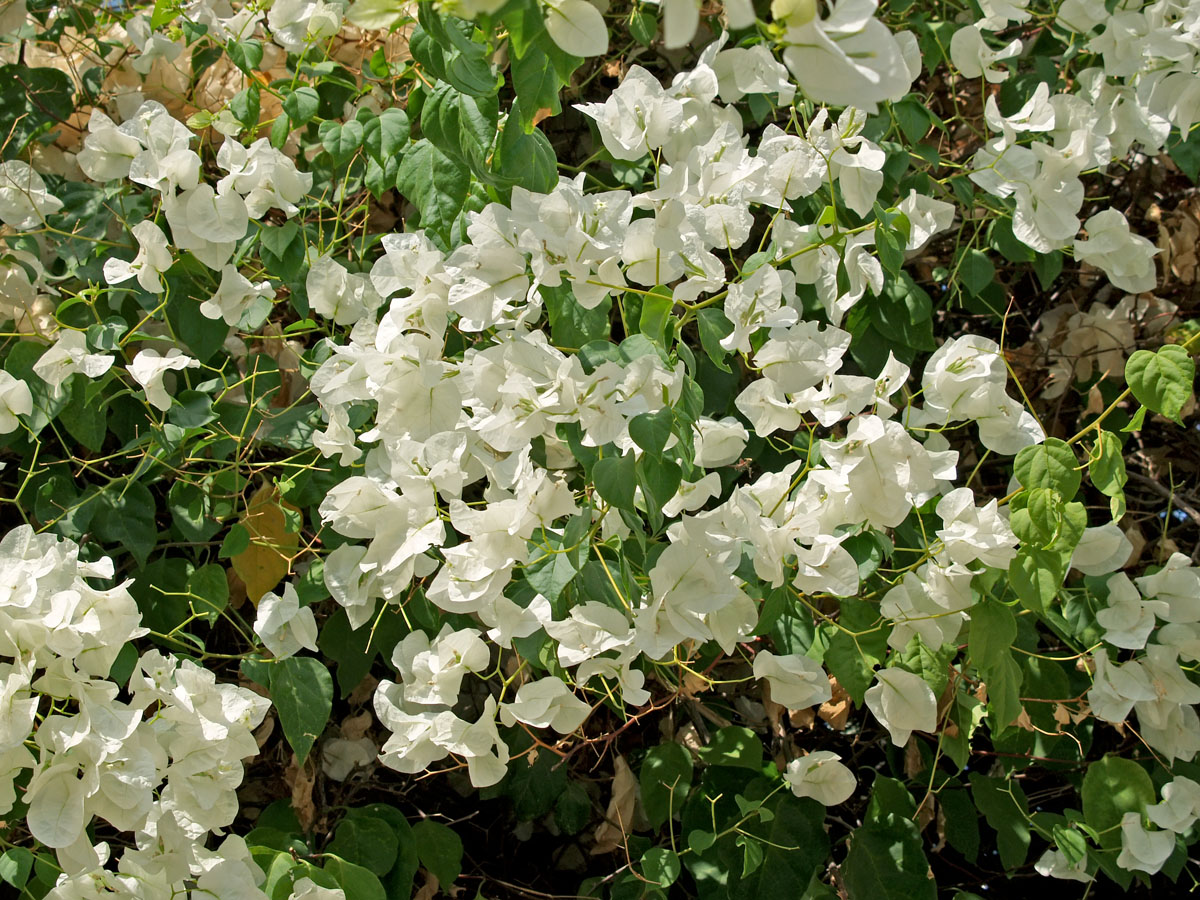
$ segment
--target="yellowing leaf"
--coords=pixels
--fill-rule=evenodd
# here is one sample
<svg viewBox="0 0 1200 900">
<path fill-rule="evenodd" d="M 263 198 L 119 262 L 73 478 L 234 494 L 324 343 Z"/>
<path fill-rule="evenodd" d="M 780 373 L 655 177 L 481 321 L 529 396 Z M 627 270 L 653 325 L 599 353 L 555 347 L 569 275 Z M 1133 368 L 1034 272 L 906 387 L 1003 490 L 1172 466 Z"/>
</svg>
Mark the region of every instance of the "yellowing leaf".
<svg viewBox="0 0 1200 900">
<path fill-rule="evenodd" d="M 299 534 L 288 531 L 285 508 L 299 512 L 295 507 L 280 498 L 278 490 L 274 485 L 265 485 L 253 494 L 240 524 L 250 533 L 250 544 L 245 550 L 231 557 L 232 568 L 245 584 L 247 597 L 256 606 L 262 596 L 275 587 L 290 572 L 291 562 L 299 546 Z"/>
</svg>

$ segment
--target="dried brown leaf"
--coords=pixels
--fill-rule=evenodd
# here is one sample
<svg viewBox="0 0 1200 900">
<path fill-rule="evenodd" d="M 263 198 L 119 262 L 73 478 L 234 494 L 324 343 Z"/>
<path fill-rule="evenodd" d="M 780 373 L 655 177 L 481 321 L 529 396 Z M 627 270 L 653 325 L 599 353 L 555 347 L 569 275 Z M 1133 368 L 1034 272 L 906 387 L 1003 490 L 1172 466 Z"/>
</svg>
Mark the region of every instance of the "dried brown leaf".
<svg viewBox="0 0 1200 900">
<path fill-rule="evenodd" d="M 607 808 L 605 819 L 597 828 L 595 834 L 596 843 L 590 852 L 595 855 L 611 852 L 624 846 L 625 838 L 631 831 L 637 803 L 638 789 L 637 780 L 623 756 L 617 756 L 615 762 L 615 770 L 610 801 Z"/>
</svg>

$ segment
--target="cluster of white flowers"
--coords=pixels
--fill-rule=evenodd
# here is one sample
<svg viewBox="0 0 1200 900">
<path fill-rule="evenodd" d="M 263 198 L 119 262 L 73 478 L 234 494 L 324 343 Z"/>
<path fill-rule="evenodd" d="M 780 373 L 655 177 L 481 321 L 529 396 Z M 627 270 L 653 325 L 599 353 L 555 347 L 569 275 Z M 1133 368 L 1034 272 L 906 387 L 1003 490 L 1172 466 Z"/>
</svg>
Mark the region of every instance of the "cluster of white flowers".
<svg viewBox="0 0 1200 900">
<path fill-rule="evenodd" d="M 952 486 L 958 458 L 939 431 L 975 420 L 986 445 L 1008 455 L 1043 438 L 1036 421 L 1005 390 L 1007 373 L 997 344 L 969 336 L 944 345 L 924 371 L 922 407 L 890 401 L 908 382 L 909 369 L 892 359 L 876 379 L 840 373 L 851 335 L 804 319 L 795 285 L 810 284 L 835 323 L 884 277 L 872 250 L 874 224 L 848 235 L 775 217 L 769 260 L 731 285 L 715 251 L 747 242 L 758 210 L 771 214 L 837 178 L 847 204 L 868 215 L 882 183 L 883 152 L 861 135 L 865 114 L 852 108 L 833 126 L 822 110 L 802 138 L 769 126 L 752 153 L 735 110 L 714 100 L 742 89 L 723 82 L 724 52 L 717 45 L 667 89 L 637 66 L 605 103 L 585 105 L 610 153 L 632 161 L 653 152 L 660 159 L 655 187 L 645 193 L 583 193 L 581 180 L 563 179 L 549 195 L 514 189 L 510 206 L 493 203 L 470 218 L 467 243 L 444 255 L 419 233 L 389 235 L 369 276 L 350 274 L 333 261 L 318 259 L 309 278 L 319 312 L 354 328 L 310 380 L 330 422 L 314 443 L 345 463 L 363 458 L 364 470 L 331 490 L 321 507 L 322 518 L 339 534 L 367 543 L 336 548 L 325 563 L 326 584 L 358 628 L 371 618 L 379 600 L 401 603 L 415 577 L 428 577 L 427 598 L 444 611 L 477 615 L 499 647 L 544 629 L 579 690 L 595 678 L 610 680 L 633 707 L 649 699 L 637 661 L 667 658 L 680 644 L 715 640 L 729 653 L 756 628 L 759 610 L 734 572 L 745 553 L 765 583 L 846 597 L 859 590 L 858 566 L 843 541 L 864 528 L 889 529 Z M 697 513 L 721 489 L 717 470 L 737 460 L 750 435 L 738 420 L 699 418 L 693 425 L 694 462 L 663 511 L 673 518 L 668 545 L 649 570 L 649 591 L 619 609 L 591 600 L 559 613 L 540 595 L 517 602 L 505 593 L 515 571 L 540 557 L 533 534 L 561 534 L 569 517 L 592 515 L 602 538 L 627 536 L 628 524 L 603 505 L 588 504 L 567 487 L 575 462 L 562 429 L 576 426 L 583 447 L 615 446 L 621 455 L 641 456 L 629 422 L 680 403 L 686 371 L 649 347 L 591 363 L 556 348 L 533 326 L 543 314 L 540 289 L 569 285 L 578 304 L 592 309 L 613 291 L 674 282 L 673 299 L 687 307 L 728 287 L 725 310 L 734 328 L 724 343 L 760 372 L 735 402 L 760 436 L 850 420 L 844 438 L 820 441 L 821 463 L 802 470 L 801 461 L 734 488 L 725 503 Z M 400 683 L 381 685 L 375 706 L 392 735 L 382 760 L 400 771 L 417 772 L 450 753 L 466 758 L 475 784 L 490 784 L 503 774 L 504 752 L 494 719 L 572 732 L 590 708 L 555 677 L 523 685 L 511 704 L 488 702 L 474 725 L 454 714 L 462 675 L 488 665 L 480 634 L 471 628 L 396 648 Z M 920 633 L 934 647 L 956 637 L 977 597 L 970 584 L 980 565 L 1007 566 L 1017 542 L 994 500 L 980 509 L 963 487 L 940 500 L 944 526 L 929 561 L 885 597 L 896 647 Z M 754 668 L 788 704 L 812 705 L 829 699 L 829 679 L 815 661 L 760 653 Z M 932 700 L 913 713 L 894 699 L 906 673 L 888 668 L 871 695 L 871 708 L 896 736 L 934 728 Z M 911 195 L 912 250 L 952 223 L 952 206 Z M 450 322 L 461 331 L 494 333 L 496 339 L 452 361 L 442 351 Z M 364 402 L 374 409 L 374 424 L 358 438 L 348 426 L 348 407 Z M 464 490 L 482 481 L 485 506 L 463 502 Z M 787 82 L 766 60 L 759 69 L 774 87 Z M 838 289 L 838 269 L 850 274 L 848 291 Z M 449 547 L 447 522 L 460 537 Z"/>
<path fill-rule="evenodd" d="M 1084 200 L 1083 172 L 1107 167 L 1138 145 L 1147 153 L 1160 152 L 1174 124 L 1184 135 L 1200 117 L 1200 36 L 1188 5 L 1165 0 L 1125 3 L 1110 15 L 1102 5 L 1070 0 L 1058 8 L 1056 26 L 1078 38 L 1087 50 L 1100 56 L 1102 65 L 1073 74 L 1074 91 L 1052 94 L 1043 82 L 1020 110 L 1005 118 L 992 95 L 986 100 L 986 120 L 994 136 L 974 157 L 970 178 L 990 194 L 1014 202 L 1013 233 L 1021 241 L 1038 252 L 1072 248 L 1075 258 L 1102 269 L 1114 286 L 1134 294 L 1152 290 L 1156 284 L 1154 244 L 1131 231 L 1123 213 L 1106 208 L 1083 223 L 1087 239 L 1079 239 L 1079 212 Z M 994 64 L 1018 56 L 1023 49 L 1018 39 L 995 51 L 984 37 L 1029 17 L 1022 4 L 1005 4 L 997 14 L 956 31 L 950 45 L 951 60 L 962 76 L 1003 82 L 1010 73 Z"/>
<path fill-rule="evenodd" d="M 136 662 L 126 691 L 108 677 L 123 647 L 147 633 L 127 582 L 103 591 L 91 583 L 114 576 L 112 561 L 82 562 L 76 544 L 21 526 L 0 540 L 0 682 L 3 686 L 3 718 L 0 727 L 0 813 L 11 810 L 16 799 L 15 781 L 29 775 L 23 798 L 28 807 L 25 823 L 37 841 L 55 850 L 63 873 L 48 897 L 60 900 L 99 896 L 138 898 L 176 896 L 190 888 L 204 895 L 266 898 L 258 888 L 264 877 L 241 838 L 229 835 L 214 849 L 205 849 L 203 839 L 230 826 L 239 810 L 236 790 L 244 777 L 241 760 L 259 753 L 252 731 L 266 714 L 270 702 L 245 688 L 217 682 L 213 671 L 149 650 Z M 95 818 L 133 836 L 133 847 L 124 851 L 113 870 L 106 867 L 111 854 L 108 842 L 93 844 L 86 831 Z"/>
<path fill-rule="evenodd" d="M 1200 570 L 1185 556 L 1176 552 L 1159 572 L 1131 580 L 1120 571 L 1108 579 L 1108 606 L 1096 615 L 1107 642 L 1118 648 L 1144 651 L 1142 655 L 1121 663 L 1113 662 L 1103 647 L 1094 654 L 1095 667 L 1094 684 L 1086 696 L 1094 714 L 1107 722 L 1123 722 L 1135 710 L 1142 739 L 1165 758 L 1191 760 L 1200 750 L 1200 723 L 1194 706 L 1200 702 L 1200 688 L 1187 678 L 1182 663 L 1200 661 Z M 1127 542 L 1118 554 L 1123 562 L 1130 549 Z M 1147 644 L 1152 633 L 1156 641 Z"/>
<path fill-rule="evenodd" d="M 1037 419 L 1009 394 L 1003 348 L 973 334 L 946 341 L 926 363 L 913 394 L 910 369 L 892 356 L 874 378 L 844 370 L 852 335 L 841 327 L 857 302 L 884 289 L 876 221 L 845 231 L 834 217 L 805 225 L 789 217 L 793 202 L 837 183 L 839 204 L 870 220 L 884 182 L 885 150 L 864 135 L 868 112 L 905 95 L 921 66 L 915 39 L 875 20 L 876 0 L 839 0 L 820 18 L 814 0 L 775 0 L 772 12 L 783 27 L 782 65 L 765 45 L 727 50 L 719 39 L 667 87 L 637 65 L 605 102 L 579 105 L 617 161 L 653 160 L 650 190 L 585 193 L 583 174 L 540 194 L 521 189 L 469 216 L 467 241 L 446 254 L 421 233 L 388 234 L 369 274 L 310 251 L 306 288 L 312 312 L 350 330 L 310 380 L 329 425 L 312 440 L 323 455 L 362 469 L 330 490 L 319 508 L 324 523 L 349 540 L 325 558 L 324 583 L 356 629 L 373 619 L 379 603 L 401 604 L 419 578 L 429 601 L 446 613 L 474 616 L 482 626 L 411 632 L 390 656 L 399 680 L 379 684 L 374 708 L 390 736 L 379 757 L 388 767 L 415 774 L 450 756 L 464 760 L 476 787 L 504 777 L 510 757 L 499 724 L 574 733 L 606 696 L 636 708 L 649 702 L 645 670 L 712 640 L 730 654 L 758 628 L 759 604 L 744 580 L 747 565 L 764 586 L 843 598 L 860 592 L 860 568 L 846 541 L 896 527 L 930 504 L 941 521 L 920 562 L 880 598 L 892 649 L 955 643 L 981 596 L 974 577 L 1012 562 L 1019 542 L 996 498 L 979 505 L 943 432 L 973 422 L 986 449 L 1007 456 L 1045 440 Z M 106 678 L 120 648 L 145 632 L 127 586 L 98 592 L 85 579 L 112 576 L 111 563 L 79 564 L 75 546 L 22 528 L 0 542 L 0 664 L 6 702 L 0 758 L 0 813 L 15 803 L 14 780 L 28 768 L 29 831 L 57 853 L 65 874 L 51 897 L 171 896 L 181 882 L 218 896 L 260 897 L 261 874 L 236 836 L 207 851 L 201 840 L 233 822 L 242 769 L 268 702 L 192 663 L 150 651 L 139 660 L 126 693 Z M 1093 4 L 1066 0 L 1057 25 L 1084 34 L 1105 65 L 1076 74 L 1077 92 L 1052 95 L 1045 83 L 1010 117 L 987 97 L 988 140 L 969 164 L 972 182 L 1013 206 L 1013 234 L 1037 252 L 1068 249 L 1134 296 L 1155 287 L 1154 248 L 1113 208 L 1081 220 L 1084 171 L 1106 167 L 1136 144 L 1150 151 L 1200 117 L 1195 16 L 1169 0 L 1100 17 Z M 294 216 L 313 181 L 264 139 L 247 147 L 228 137 L 215 157 L 224 176 L 206 184 L 190 130 L 152 100 L 121 124 L 94 110 L 77 163 L 95 181 L 127 180 L 156 192 L 163 219 L 133 225 L 137 256 L 105 262 L 104 279 L 158 294 L 179 250 L 221 275 L 200 313 L 233 327 L 274 288 L 248 279 L 232 261 L 249 228 L 272 208 Z M 1118 724 L 1136 711 L 1142 738 L 1166 758 L 1191 760 L 1200 749 L 1199 690 L 1179 664 L 1200 661 L 1200 571 L 1179 555 L 1150 577 L 1111 576 L 1099 623 L 1110 646 L 1141 654 L 1120 663 L 1100 648 L 1088 701 L 1097 717 Z M 641 465 L 648 454 L 632 423 L 665 412 L 690 435 L 665 440 L 681 476 L 673 495 L 652 504 L 645 484 L 626 485 L 637 509 L 666 517 L 666 544 L 648 555 L 644 583 L 608 575 L 620 606 L 592 598 L 566 608 L 537 592 L 508 590 L 578 518 L 600 542 L 629 538 L 633 517 L 616 512 L 606 488 L 573 490 L 577 446 Z M 603 356 L 560 349 L 540 329 L 546 292 L 559 291 L 584 310 L 664 284 L 686 320 L 718 301 L 732 328 L 719 344 L 756 375 L 733 401 L 744 420 L 685 415 L 689 366 L 647 340 L 630 340 Z M 274 41 L 293 53 L 338 32 L 344 7 L 321 0 L 279 0 L 267 13 L 196 0 L 185 10 L 219 37 L 246 36 L 264 22 Z M 1163 789 L 1161 803 L 1123 822 L 1121 866 L 1156 872 L 1200 811 L 1200 786 L 1180 777 Z M 1057 352 L 1054 390 L 1093 371 L 1073 359 L 1089 353 L 1103 372 L 1135 345 L 1127 321 L 1163 303 L 1131 296 L 1111 311 L 1097 303 Z M 923 678 L 894 664 L 877 670 L 864 702 L 897 746 L 938 727 L 937 698 Z M 493 651 L 543 632 L 568 680 L 550 674 L 474 704 L 475 721 L 462 717 L 465 677 L 488 677 Z M 989 34 L 1029 19 L 1022 2 L 984 2 L 985 18 L 954 33 L 949 55 L 962 76 L 1000 82 L 1021 41 L 994 48 Z M 277 658 L 316 647 L 317 621 L 290 584 L 260 601 L 254 632 Z M 829 676 L 812 658 L 758 651 L 752 665 L 778 704 L 803 709 L 831 699 Z M 752 147 L 734 102 L 753 92 L 790 105 L 797 86 L 812 99 L 848 107 L 834 122 L 823 108 L 796 134 L 769 124 Z M 0 163 L 0 221 L 33 230 L 62 206 L 26 163 Z M 116 357 L 90 351 L 83 332 L 64 328 L 33 369 L 56 393 L 72 375 L 104 376 Z M 832 806 L 850 797 L 856 778 L 831 752 L 816 752 L 792 761 L 784 776 L 794 792 Z M 809 431 L 813 455 L 744 481 L 721 479 L 751 438 Z M 567 51 L 593 56 L 606 30 L 598 9 L 584 0 L 547 0 L 546 29 Z M 142 349 L 127 368 L 156 410 L 172 406 L 164 375 L 199 365 L 179 350 Z M 1070 562 L 1088 576 L 1116 572 L 1130 549 L 1115 523 L 1088 529 Z M 897 206 L 907 220 L 909 253 L 954 225 L 954 206 L 913 192 Z M 36 328 L 41 267 L 15 265 L 0 313 Z M 0 433 L 12 432 L 33 409 L 29 386 L 0 371 Z M 692 0 L 664 1 L 666 45 L 681 46 L 694 36 L 699 6 Z M 140 17 L 128 28 L 143 70 L 177 52 Z M 95 816 L 136 837 L 115 867 L 84 830 Z M 745 248 L 760 233 L 763 251 L 732 281 L 721 253 Z M 1054 850 L 1038 868 L 1062 877 L 1088 876 Z M 451 329 L 479 339 L 458 359 L 446 352 Z M 810 289 L 829 324 L 806 318 L 801 295 Z M 731 25 L 754 21 L 745 0 L 727 5 Z M 366 433 L 350 428 L 354 406 L 370 410 Z M 472 17 L 500 7 L 487 1 L 456 6 Z M 299 881 L 297 898 L 319 890 Z"/>
</svg>

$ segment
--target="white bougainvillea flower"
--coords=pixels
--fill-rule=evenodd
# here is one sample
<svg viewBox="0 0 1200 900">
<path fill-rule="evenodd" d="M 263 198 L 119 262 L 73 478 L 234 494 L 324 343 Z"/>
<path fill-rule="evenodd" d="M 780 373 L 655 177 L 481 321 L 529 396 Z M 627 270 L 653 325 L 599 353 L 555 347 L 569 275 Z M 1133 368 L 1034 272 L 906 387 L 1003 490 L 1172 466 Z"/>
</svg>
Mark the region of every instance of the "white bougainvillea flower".
<svg viewBox="0 0 1200 900">
<path fill-rule="evenodd" d="M 98 109 L 93 109 L 88 124 L 88 133 L 84 139 L 83 146 L 76 158 L 81 170 L 90 178 L 97 181 L 108 181 L 129 176 L 132 161 L 142 150 L 142 144 L 125 130 L 120 129 L 105 113 Z"/>
<path fill-rule="evenodd" d="M 1087 873 L 1088 858 L 1086 854 L 1073 864 L 1061 850 L 1051 848 L 1046 851 L 1035 864 L 1035 870 L 1041 876 L 1088 883 L 1094 880 L 1094 876 Z"/>
<path fill-rule="evenodd" d="M 915 189 L 896 207 L 908 217 L 911 232 L 905 249 L 910 252 L 917 252 L 935 235 L 952 227 L 955 214 L 955 205 L 919 193 Z"/>
<path fill-rule="evenodd" d="M 140 15 L 127 20 L 124 26 L 129 39 L 140 52 L 140 56 L 132 61 L 132 69 L 143 75 L 148 75 L 157 60 L 169 63 L 178 58 L 184 49 L 182 44 L 154 30 L 148 17 Z"/>
<path fill-rule="evenodd" d="M 1163 617 L 1169 610 L 1169 604 L 1160 600 L 1144 600 L 1130 579 L 1124 573 L 1118 572 L 1108 579 L 1107 585 L 1108 597 L 1108 606 L 1096 612 L 1096 621 L 1104 630 L 1103 638 L 1115 646 L 1127 649 L 1143 649 L 1155 626 L 1157 617 Z"/>
<path fill-rule="evenodd" d="M 289 583 L 284 586 L 282 594 L 266 593 L 259 601 L 253 630 L 277 659 L 289 658 L 301 649 L 317 650 L 317 627 L 312 609 L 308 606 L 300 607 L 299 597 L 293 584 Z"/>
<path fill-rule="evenodd" d="M 548 676 L 522 685 L 512 702 L 500 704 L 500 716 L 505 725 L 511 727 L 518 721 L 536 728 L 552 728 L 561 734 L 570 734 L 579 728 L 591 713 L 591 707 L 575 695 L 564 682 L 553 676 Z"/>
<path fill-rule="evenodd" d="M 50 194 L 41 176 L 24 161 L 10 160 L 0 163 L 0 220 L 19 230 L 34 229 L 41 225 L 47 215 L 54 213 L 63 207 L 62 201 Z"/>
<path fill-rule="evenodd" d="M 1086 575 L 1105 575 L 1122 568 L 1129 559 L 1134 546 L 1117 524 L 1111 522 L 1104 525 L 1086 528 L 1071 557 L 1070 566 Z"/>
<path fill-rule="evenodd" d="M 1115 287 L 1135 294 L 1154 290 L 1157 280 L 1154 257 L 1160 252 L 1149 239 L 1132 233 L 1124 215 L 1117 209 L 1107 209 L 1087 219 L 1084 225 L 1088 235 L 1087 240 L 1074 240 L 1074 254 L 1076 259 L 1102 269 Z"/>
<path fill-rule="evenodd" d="M 177 348 L 170 348 L 164 356 L 153 349 L 146 349 L 139 352 L 127 369 L 136 382 L 143 387 L 148 402 L 161 411 L 170 409 L 172 398 L 164 386 L 164 376 L 169 371 L 176 371 L 200 366 L 199 361 L 189 357 Z"/>
<path fill-rule="evenodd" d="M 913 731 L 934 732 L 937 724 L 936 697 L 928 684 L 918 676 L 898 668 L 889 668 L 876 671 L 876 684 L 865 692 L 865 702 L 876 719 L 887 728 L 895 745 L 901 746 L 905 745 Z"/>
<path fill-rule="evenodd" d="M 599 10 L 586 0 L 545 0 L 545 22 L 546 30 L 559 48 L 570 54 L 584 58 L 603 55 L 608 50 L 608 29 Z"/>
<path fill-rule="evenodd" d="M 838 754 L 828 751 L 815 751 L 789 762 L 783 777 L 797 797 L 811 797 L 825 806 L 839 805 L 849 799 L 858 784 L 852 771 L 840 761 Z"/>
<path fill-rule="evenodd" d="M 755 678 L 766 679 L 770 687 L 771 700 L 789 709 L 803 709 L 831 700 L 832 692 L 828 677 L 820 664 L 808 657 L 794 654 L 778 656 L 764 649 L 755 656 L 753 670 Z"/>
<path fill-rule="evenodd" d="M 749 436 L 745 426 L 734 417 L 727 416 L 719 420 L 702 417 L 695 422 L 697 433 L 695 439 L 695 464 L 707 468 L 718 468 L 729 465 L 737 460 L 744 449 Z"/>
<path fill-rule="evenodd" d="M 109 259 L 104 262 L 103 271 L 107 284 L 117 284 L 135 278 L 143 289 L 152 293 L 162 293 L 164 289 L 160 276 L 173 265 L 174 259 L 165 234 L 156 224 L 147 219 L 132 227 L 131 232 L 138 243 L 139 251 L 132 261 Z"/>
<path fill-rule="evenodd" d="M 656 78 L 642 66 L 633 65 L 622 81 L 603 103 L 576 104 L 576 108 L 595 121 L 605 147 L 616 159 L 630 161 L 638 160 L 654 149 L 661 147 L 673 132 L 682 128 L 684 121 L 684 109 L 680 100 L 668 94 Z M 589 7 L 585 0 L 573 0 Z"/>
<path fill-rule="evenodd" d="M 1141 871 L 1151 875 L 1157 873 L 1174 850 L 1176 844 L 1174 831 L 1150 831 L 1144 827 L 1140 813 L 1131 811 L 1124 814 L 1121 821 L 1121 851 L 1116 861 L 1117 865 L 1127 870 Z"/>
<path fill-rule="evenodd" d="M 89 378 L 98 378 L 109 370 L 114 362 L 114 357 L 104 354 L 88 352 L 84 331 L 62 330 L 54 344 L 39 359 L 33 368 L 35 374 L 52 387 L 56 396 L 61 393 L 63 383 L 72 375 L 80 373 Z"/>
<path fill-rule="evenodd" d="M 19 428 L 18 416 L 31 414 L 33 410 L 32 395 L 28 386 L 24 381 L 14 377 L 10 373 L 0 370 L 0 434 L 7 434 Z"/>
<path fill-rule="evenodd" d="M 346 900 L 346 892 L 340 888 L 331 888 L 320 886 L 307 877 L 296 879 L 292 889 L 291 900 Z"/>
<path fill-rule="evenodd" d="M 964 77 L 971 79 L 983 77 L 990 83 L 998 83 L 1007 79 L 1009 74 L 1007 70 L 994 68 L 994 63 L 1017 56 L 1022 50 L 1022 41 L 1014 40 L 1000 50 L 993 50 L 988 46 L 978 25 L 968 25 L 959 29 L 952 35 L 950 43 L 950 55 L 952 63 Z"/>
<path fill-rule="evenodd" d="M 1133 580 L 1145 598 L 1162 600 L 1168 604 L 1168 611 L 1160 616 L 1166 621 L 1173 623 L 1189 623 L 1200 622 L 1200 571 L 1185 554 L 1175 552 L 1168 559 L 1161 569 L 1153 574 L 1140 577 Z"/>
<path fill-rule="evenodd" d="M 783 61 L 792 72 L 801 91 L 815 102 L 837 106 L 853 106 L 874 115 L 881 101 L 899 98 L 906 94 L 913 80 L 900 42 L 874 15 L 878 5 L 877 0 L 842 0 L 829 4 L 831 14 L 823 20 L 816 15 L 816 3 L 808 1 L 788 4 L 786 21 L 789 26 L 784 38 Z"/>
<path fill-rule="evenodd" d="M 253 284 L 232 265 L 225 265 L 221 271 L 221 280 L 217 290 L 209 299 L 202 302 L 200 306 L 201 314 L 210 319 L 222 319 L 229 325 L 237 325 L 246 311 L 257 300 L 273 300 L 276 291 L 268 280 Z"/>
<path fill-rule="evenodd" d="M 306 277 L 306 291 L 311 310 L 341 325 L 351 325 L 366 316 L 373 314 L 383 301 L 365 274 L 352 273 L 330 256 L 322 255 L 313 261 Z M 523 258 L 520 272 L 524 272 Z"/>
<path fill-rule="evenodd" d="M 1151 822 L 1160 828 L 1178 834 L 1185 834 L 1200 817 L 1200 784 L 1184 776 L 1176 776 L 1173 780 L 1164 786 L 1161 791 L 1162 801 L 1146 808 L 1146 813 Z"/>
<path fill-rule="evenodd" d="M 457 701 L 463 677 L 468 672 L 482 672 L 490 661 L 489 651 L 478 630 L 471 628 L 455 630 L 447 623 L 432 641 L 420 630 L 412 631 L 395 647 L 391 659 L 404 684 L 404 697 L 407 702 L 435 706 L 451 706 Z"/>
<path fill-rule="evenodd" d="M 1007 521 L 999 513 L 998 501 L 994 498 L 982 507 L 976 507 L 974 493 L 970 488 L 958 488 L 946 494 L 938 503 L 936 511 L 944 526 L 935 533 L 943 542 L 946 554 L 956 563 L 967 565 L 977 560 L 991 567 L 1006 568 L 1015 556 L 1018 541 Z"/>
<path fill-rule="evenodd" d="M 272 38 L 281 46 L 292 52 L 300 52 L 308 45 L 324 41 L 336 34 L 340 27 L 344 8 L 341 3 L 326 3 L 321 0 L 278 0 L 270 9 L 267 19 Z"/>
</svg>

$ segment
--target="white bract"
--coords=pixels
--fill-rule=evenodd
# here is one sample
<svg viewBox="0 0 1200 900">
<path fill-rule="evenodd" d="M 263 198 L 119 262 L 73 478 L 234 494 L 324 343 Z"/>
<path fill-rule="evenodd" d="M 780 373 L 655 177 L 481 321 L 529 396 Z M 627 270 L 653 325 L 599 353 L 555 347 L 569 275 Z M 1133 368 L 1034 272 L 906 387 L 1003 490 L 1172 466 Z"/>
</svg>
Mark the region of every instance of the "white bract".
<svg viewBox="0 0 1200 900">
<path fill-rule="evenodd" d="M 140 351 L 127 368 L 131 376 L 144 390 L 147 401 L 157 409 L 164 411 L 171 407 L 172 399 L 164 384 L 164 378 L 167 372 L 199 367 L 199 361 L 187 356 L 177 348 L 169 348 L 165 355 L 151 348 Z"/>
<path fill-rule="evenodd" d="M 866 704 L 877 720 L 887 728 L 895 745 L 904 746 L 913 731 L 934 732 L 937 722 L 936 699 L 930 687 L 918 676 L 900 669 L 890 668 L 876 671 L 876 684 L 867 690 L 865 697 Z"/>
<path fill-rule="evenodd" d="M 830 751 L 815 751 L 788 763 L 784 778 L 797 797 L 811 797 L 826 806 L 837 806 L 849 799 L 857 786 L 857 781 L 852 771 L 840 761 L 838 755 Z"/>
</svg>

